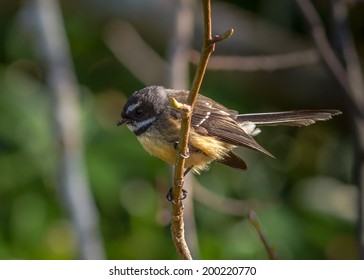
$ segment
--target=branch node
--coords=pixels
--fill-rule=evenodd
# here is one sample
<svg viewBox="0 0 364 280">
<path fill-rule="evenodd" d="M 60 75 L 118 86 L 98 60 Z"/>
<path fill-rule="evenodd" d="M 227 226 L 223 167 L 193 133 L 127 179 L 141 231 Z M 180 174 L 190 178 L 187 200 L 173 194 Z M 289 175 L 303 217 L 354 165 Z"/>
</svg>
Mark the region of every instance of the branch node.
<svg viewBox="0 0 364 280">
<path fill-rule="evenodd" d="M 177 109 L 182 111 L 187 114 L 189 114 L 191 111 L 191 106 L 187 104 L 183 103 L 182 103 L 178 101 L 173 97 L 171 97 L 169 98 L 171 106 Z"/>
<path fill-rule="evenodd" d="M 270 259 L 275 260 L 277 259 L 276 251 L 274 247 L 270 245 L 262 229 L 262 228 L 261 224 L 257 215 L 253 210 L 249 210 L 248 214 L 248 218 L 249 222 L 257 233 L 263 244 L 267 252 Z"/>
<path fill-rule="evenodd" d="M 226 32 L 221 35 L 215 35 L 211 41 L 212 44 L 219 42 L 220 42 L 229 38 L 233 35 L 234 31 L 233 27 L 232 29 L 231 27 L 230 29 L 226 31 Z"/>
</svg>

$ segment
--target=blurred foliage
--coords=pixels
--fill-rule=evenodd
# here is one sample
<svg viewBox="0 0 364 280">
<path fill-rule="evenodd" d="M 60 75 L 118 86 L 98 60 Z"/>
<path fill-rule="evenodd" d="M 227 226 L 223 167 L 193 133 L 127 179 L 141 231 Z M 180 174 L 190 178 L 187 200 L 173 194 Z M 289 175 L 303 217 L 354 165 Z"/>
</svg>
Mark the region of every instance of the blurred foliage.
<svg viewBox="0 0 364 280">
<path fill-rule="evenodd" d="M 81 91 L 82 121 L 89 179 L 101 218 L 101 228 L 108 259 L 177 259 L 170 235 L 168 220 L 168 206 L 164 198 L 169 186 L 169 170 L 163 162 L 150 156 L 141 148 L 134 135 L 124 127 L 116 127 L 122 105 L 131 92 L 145 86 L 116 59 L 103 40 L 104 25 L 117 14 L 113 1 L 63 1 L 61 5 L 74 63 Z M 248 163 L 248 172 L 242 173 L 213 163 L 212 168 L 197 178 L 202 185 L 221 196 L 244 200 L 255 199 L 264 206 L 256 209 L 268 239 L 281 259 L 352 259 L 357 257 L 356 220 L 356 189 L 352 184 L 353 155 L 351 133 L 345 122 L 348 118 L 344 115 L 331 121 L 302 129 L 282 127 L 265 128 L 257 140 L 278 158 L 272 159 L 251 151 L 239 150 Z M 78 259 L 75 235 L 57 191 L 55 138 L 48 90 L 44 82 L 44 75 L 27 22 L 31 20 L 24 9 L 24 1 L 1 1 L 0 10 L 0 259 Z M 303 68 L 268 73 L 208 72 L 203 85 L 203 93 L 241 112 L 251 112 L 328 107 L 344 110 L 339 91 L 330 79 L 324 75 L 322 69 L 315 66 Z M 201 259 L 266 259 L 267 255 L 259 239 L 245 217 L 235 217 L 216 211 L 212 205 L 205 205 L 195 202 L 195 214 Z M 239 6 L 289 32 L 301 34 L 305 31 L 299 14 L 290 0 L 261 1 L 225 1 Z M 352 11 L 352 26 L 359 52 L 363 58 L 363 7 L 359 6 Z M 143 17 L 136 4 L 129 16 L 148 27 L 150 17 Z M 120 18 L 128 9 L 131 1 L 119 0 Z M 326 20 L 328 1 L 316 1 L 321 12 Z M 165 56 L 168 47 L 157 46 L 156 51 Z M 311 83 L 310 77 L 317 75 L 316 79 Z M 143 34 L 149 30 L 138 30 Z"/>
</svg>

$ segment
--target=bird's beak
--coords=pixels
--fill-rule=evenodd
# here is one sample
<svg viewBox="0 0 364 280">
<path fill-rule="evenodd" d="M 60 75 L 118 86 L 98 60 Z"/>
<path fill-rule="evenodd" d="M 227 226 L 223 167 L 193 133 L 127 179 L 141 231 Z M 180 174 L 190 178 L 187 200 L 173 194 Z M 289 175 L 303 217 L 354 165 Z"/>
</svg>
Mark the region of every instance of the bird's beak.
<svg viewBox="0 0 364 280">
<path fill-rule="evenodd" d="M 124 124 L 124 123 L 128 123 L 128 120 L 124 118 L 123 118 L 119 120 L 117 124 L 117 126 L 120 126 Z"/>
</svg>

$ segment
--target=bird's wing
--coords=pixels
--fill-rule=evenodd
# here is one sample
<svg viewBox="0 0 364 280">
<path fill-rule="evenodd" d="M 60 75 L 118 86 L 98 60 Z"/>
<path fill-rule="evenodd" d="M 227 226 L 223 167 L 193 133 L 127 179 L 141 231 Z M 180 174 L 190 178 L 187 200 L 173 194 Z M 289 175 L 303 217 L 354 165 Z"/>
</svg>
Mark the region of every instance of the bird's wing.
<svg viewBox="0 0 364 280">
<path fill-rule="evenodd" d="M 271 153 L 270 153 L 257 143 L 252 136 L 251 136 L 244 131 L 235 120 L 226 117 L 222 118 L 218 115 L 212 114 L 210 118 L 197 128 L 201 127 L 207 130 L 209 135 L 213 136 L 229 144 L 246 147 L 255 150 L 259 151 L 273 157 Z"/>
<path fill-rule="evenodd" d="M 191 122 L 192 127 L 199 133 L 216 137 L 222 141 L 232 145 L 245 147 L 262 152 L 273 157 L 271 154 L 262 147 L 247 133 L 244 130 L 236 121 L 237 112 L 229 109 L 203 96 L 197 99 L 194 109 Z"/>
<path fill-rule="evenodd" d="M 266 150 L 255 141 L 253 137 L 246 133 L 236 120 L 237 112 L 229 109 L 207 97 L 202 95 L 198 95 L 191 120 L 191 127 L 198 133 L 205 136 L 207 135 L 212 136 L 228 144 L 246 147 L 263 153 L 272 157 L 274 156 Z M 189 92 L 183 92 L 185 93 L 174 96 L 178 102 L 186 102 L 187 94 Z"/>
</svg>

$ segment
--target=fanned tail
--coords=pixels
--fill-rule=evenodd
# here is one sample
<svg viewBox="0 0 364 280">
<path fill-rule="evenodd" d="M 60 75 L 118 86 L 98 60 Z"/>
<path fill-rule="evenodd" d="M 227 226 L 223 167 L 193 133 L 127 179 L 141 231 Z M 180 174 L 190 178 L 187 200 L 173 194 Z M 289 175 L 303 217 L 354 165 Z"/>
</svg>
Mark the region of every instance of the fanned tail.
<svg viewBox="0 0 364 280">
<path fill-rule="evenodd" d="M 318 121 L 323 121 L 331 119 L 333 116 L 341 114 L 341 111 L 328 109 L 330 110 L 301 110 L 281 112 L 267 113 L 243 114 L 237 115 L 237 121 L 240 123 L 250 122 L 258 126 L 275 126 L 279 125 L 296 126 L 307 126 L 312 124 Z"/>
</svg>

